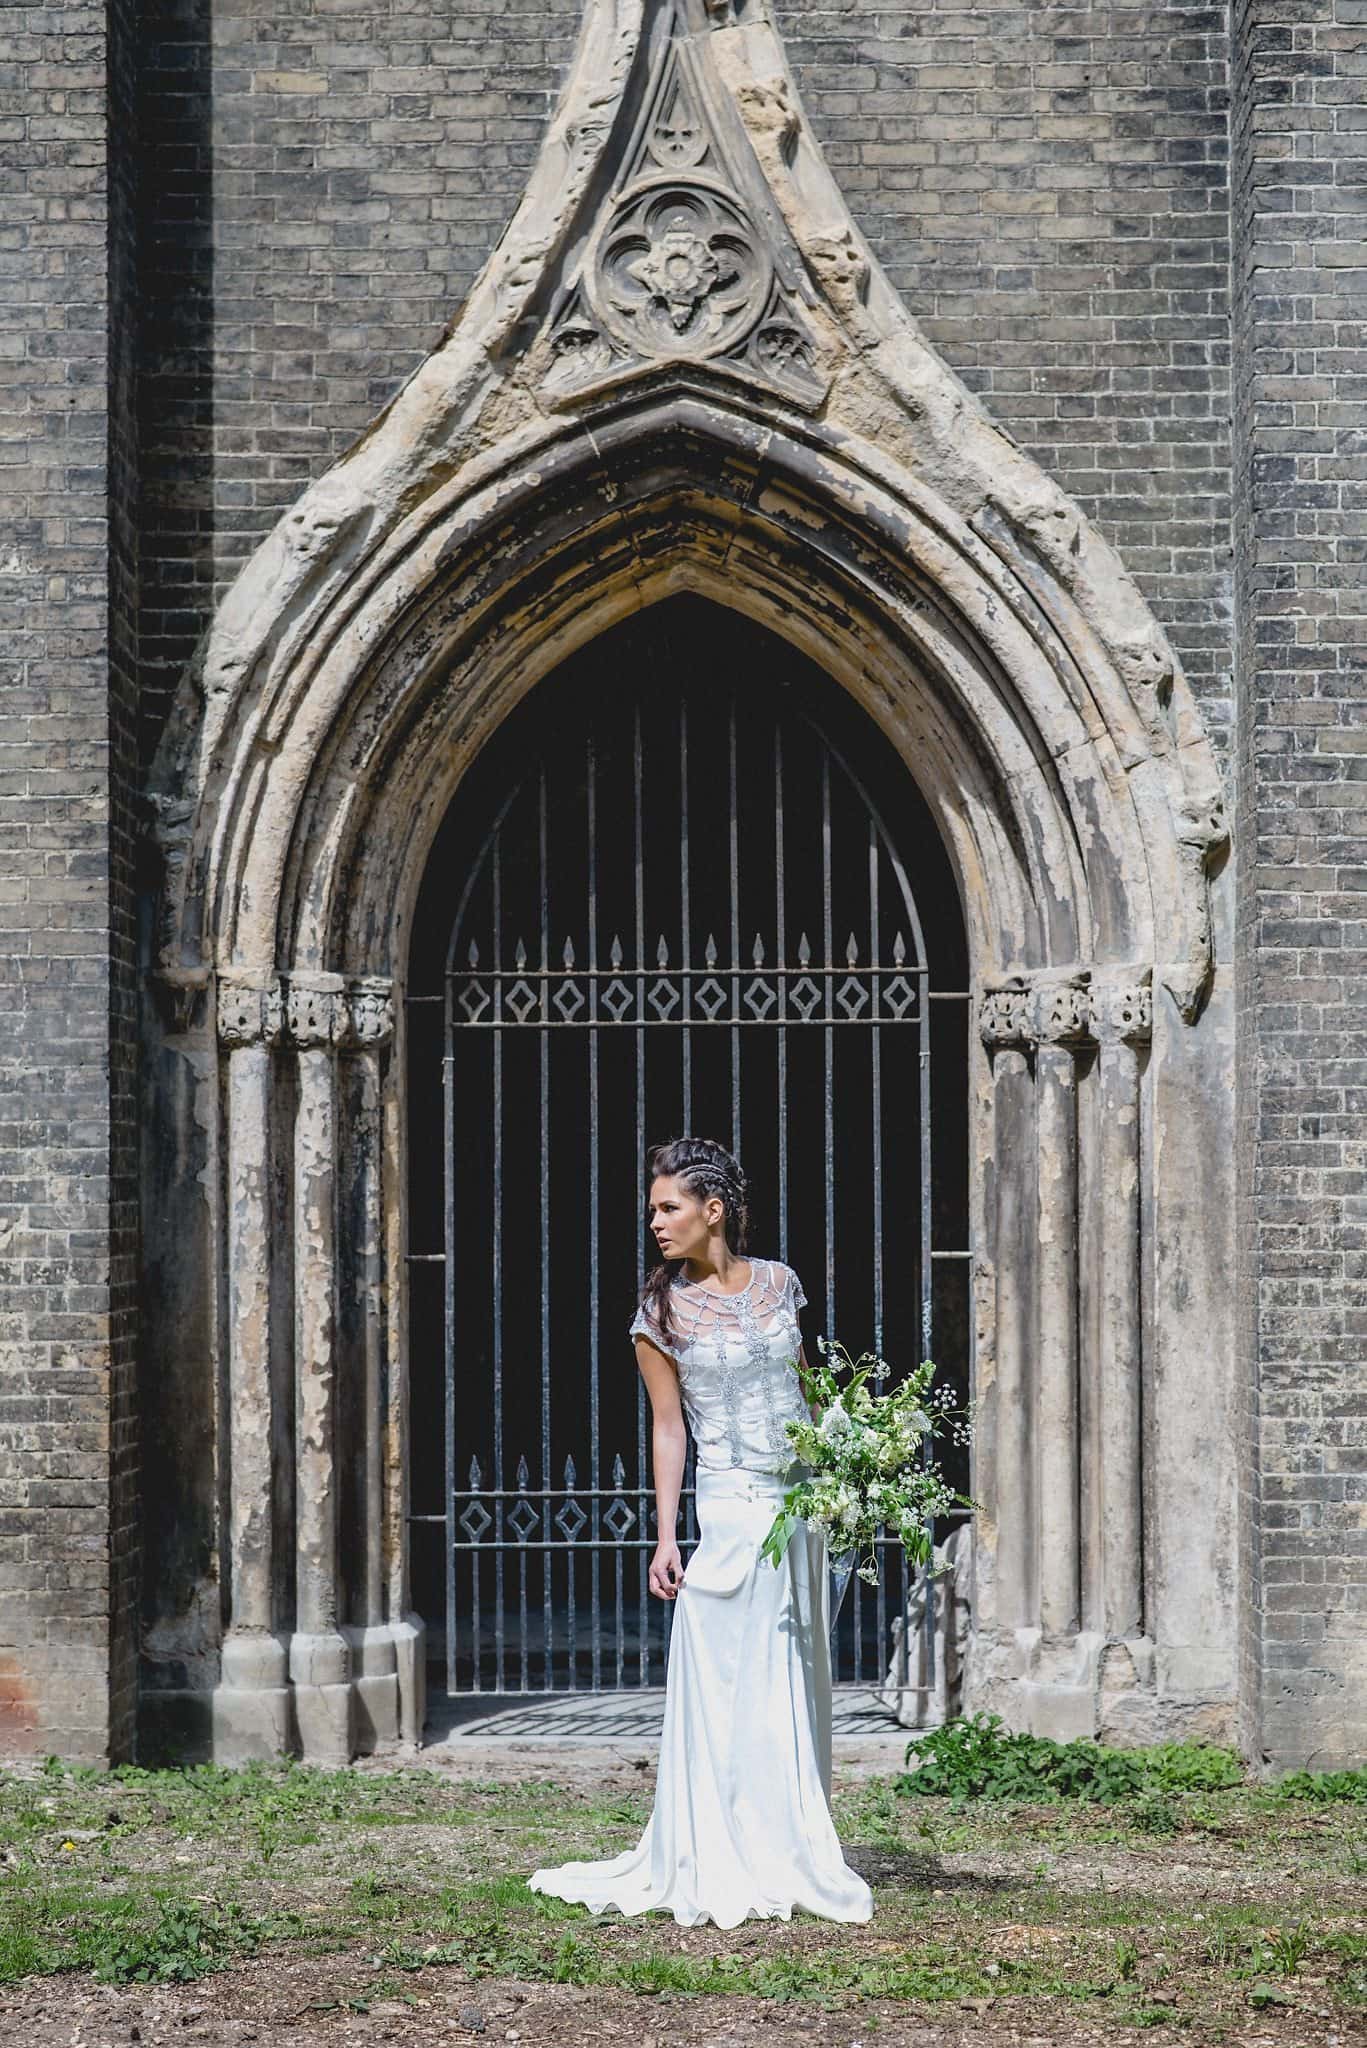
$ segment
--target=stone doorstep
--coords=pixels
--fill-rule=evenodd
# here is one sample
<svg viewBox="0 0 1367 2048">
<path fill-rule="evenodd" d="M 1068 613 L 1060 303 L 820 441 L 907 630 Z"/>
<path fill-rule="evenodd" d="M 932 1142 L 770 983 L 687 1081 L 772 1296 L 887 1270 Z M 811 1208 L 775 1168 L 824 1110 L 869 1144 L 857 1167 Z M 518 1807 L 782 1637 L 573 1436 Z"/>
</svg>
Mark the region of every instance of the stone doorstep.
<svg viewBox="0 0 1367 2048">
<path fill-rule="evenodd" d="M 484 1713 L 466 1714 L 474 1696 L 463 1696 L 457 1716 L 443 1712 L 448 1703 L 440 1697 L 434 1704 L 425 1733 L 424 1754 L 442 1748 L 455 1755 L 473 1743 L 555 1747 L 658 1747 L 661 1735 L 665 1695 L 662 1687 L 621 1694 L 583 1694 L 515 1700 Z M 835 1749 L 873 1747 L 900 1761 L 911 1736 L 869 1690 L 852 1690 L 834 1695 L 832 1735 Z"/>
</svg>

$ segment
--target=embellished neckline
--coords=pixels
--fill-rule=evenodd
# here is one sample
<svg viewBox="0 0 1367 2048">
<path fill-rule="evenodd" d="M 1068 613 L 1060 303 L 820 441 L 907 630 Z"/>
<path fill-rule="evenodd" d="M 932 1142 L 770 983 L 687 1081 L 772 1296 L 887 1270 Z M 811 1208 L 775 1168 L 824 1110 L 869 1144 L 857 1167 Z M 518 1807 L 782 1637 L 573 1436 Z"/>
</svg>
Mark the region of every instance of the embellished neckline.
<svg viewBox="0 0 1367 2048">
<path fill-rule="evenodd" d="M 760 1261 L 752 1257 L 750 1261 L 750 1277 L 742 1288 L 734 1291 L 725 1291 L 707 1288 L 704 1283 L 688 1281 L 680 1276 L 674 1285 L 686 1290 L 692 1295 L 720 1301 L 736 1301 L 749 1294 L 757 1280 Z"/>
</svg>

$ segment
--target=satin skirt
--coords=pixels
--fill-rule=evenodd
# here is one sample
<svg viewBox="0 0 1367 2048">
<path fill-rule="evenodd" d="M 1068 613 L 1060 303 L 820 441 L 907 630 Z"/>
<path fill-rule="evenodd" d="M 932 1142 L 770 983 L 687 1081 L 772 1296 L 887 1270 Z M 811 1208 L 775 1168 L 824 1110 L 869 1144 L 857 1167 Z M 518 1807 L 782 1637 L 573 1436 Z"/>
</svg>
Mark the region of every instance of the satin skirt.
<svg viewBox="0 0 1367 2048">
<path fill-rule="evenodd" d="M 865 1922 L 874 1912 L 870 1888 L 843 1858 L 830 1810 L 831 1705 L 825 1536 L 801 1524 L 778 1570 L 759 1551 L 784 1491 L 780 1478 L 737 1470 L 714 1473 L 698 1469 L 696 1498 L 700 1535 L 675 1604 L 655 1800 L 650 1819 L 636 1847 L 608 1860 L 572 1862 L 532 1873 L 530 1888 L 601 1911 L 669 1911 L 678 1924 L 734 1927 L 749 1918 L 790 1918 L 795 1907 L 836 1921 Z"/>
</svg>

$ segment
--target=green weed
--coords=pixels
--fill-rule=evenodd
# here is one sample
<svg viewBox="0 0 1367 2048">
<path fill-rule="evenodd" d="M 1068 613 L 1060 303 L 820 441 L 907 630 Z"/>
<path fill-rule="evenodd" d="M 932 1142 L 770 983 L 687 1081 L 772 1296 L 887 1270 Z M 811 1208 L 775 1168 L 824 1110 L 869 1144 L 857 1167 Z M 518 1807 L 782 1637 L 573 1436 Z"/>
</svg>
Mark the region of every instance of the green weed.
<svg viewBox="0 0 1367 2048">
<path fill-rule="evenodd" d="M 1322 1772 L 1302 1771 L 1288 1774 L 1279 1780 L 1273 1789 L 1276 1796 L 1283 1799 L 1323 1803 L 1347 1801 L 1367 1803 L 1367 1769 Z"/>
<path fill-rule="evenodd" d="M 256 1953 L 263 1939 L 261 1923 L 246 1915 L 239 1906 L 229 1905 L 221 1912 L 212 1912 L 195 1902 L 175 1901 L 164 1904 L 154 1924 L 110 1932 L 95 1945 L 90 1958 L 96 1978 L 111 1983 L 190 1981 L 226 1967 L 237 1956 Z"/>
<path fill-rule="evenodd" d="M 1038 1803 L 1074 1799 L 1110 1804 L 1179 1793 L 1234 1789 L 1245 1782 L 1242 1767 L 1234 1751 L 1199 1744 L 1169 1744 L 1146 1749 L 1118 1750 L 1085 1739 L 1064 1743 L 1007 1730 L 998 1714 L 984 1714 L 958 1719 L 907 1746 L 908 1769 L 896 1782 L 900 1792 L 917 1796 L 947 1796 L 958 1806 L 973 1798 Z"/>
<path fill-rule="evenodd" d="M 1260 1970 L 1271 1970 L 1279 1975 L 1289 1977 L 1297 1975 L 1309 1949 L 1309 1936 L 1305 1923 L 1301 1920 L 1294 1928 L 1274 1931 L 1254 1954 L 1254 1967 Z"/>
</svg>

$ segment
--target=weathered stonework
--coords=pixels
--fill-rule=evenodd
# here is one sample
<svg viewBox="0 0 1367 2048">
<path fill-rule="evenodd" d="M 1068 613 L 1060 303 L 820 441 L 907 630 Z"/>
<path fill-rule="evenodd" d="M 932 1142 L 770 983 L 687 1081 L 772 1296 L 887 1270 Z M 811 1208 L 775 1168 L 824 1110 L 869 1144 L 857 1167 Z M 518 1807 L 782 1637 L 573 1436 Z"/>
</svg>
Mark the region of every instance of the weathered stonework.
<svg viewBox="0 0 1367 2048">
<path fill-rule="evenodd" d="M 263 1432 L 294 1358 L 293 1613 L 283 1616 L 262 1529 L 230 1515 L 229 1640 L 252 1649 L 215 1692 L 215 1749 L 270 1749 L 288 1712 L 307 1756 L 337 1757 L 356 1744 L 357 1679 L 337 1586 L 339 1532 L 337 1372 L 372 1369 L 337 1352 L 352 1262 L 393 1241 L 397 1191 L 372 1146 L 375 1105 L 399 1101 L 401 1063 L 379 1059 L 381 982 L 404 969 L 398 943 L 431 840 L 472 749 L 518 693 L 614 618 L 679 588 L 710 594 L 772 625 L 844 680 L 900 747 L 937 810 L 959 866 L 990 1059 L 974 1141 L 976 1236 L 996 1284 L 977 1348 L 984 1422 L 975 1487 L 983 1500 L 966 1694 L 1026 1725 L 1063 1732 L 1125 1722 L 1110 1643 L 1125 1642 L 1136 1725 L 1210 1725 L 1233 1706 L 1233 1626 L 1190 1633 L 1170 1601 L 1184 1558 L 1231 1543 L 1232 1461 L 1215 1455 L 1199 1504 L 1143 1443 L 1141 1375 L 1229 1317 L 1219 1291 L 1171 1293 L 1165 1273 L 1168 1144 L 1219 1140 L 1220 1093 L 1163 1119 L 1138 1070 L 1158 988 L 1170 1070 L 1200 1072 L 1218 971 L 1211 877 L 1226 842 L 1219 774 L 1177 659 L 1110 548 L 931 353 L 863 242 L 808 130 L 775 33 L 757 5 L 737 16 L 655 0 L 640 12 L 589 8 L 577 64 L 516 218 L 448 336 L 361 443 L 297 501 L 230 591 L 165 735 L 152 780 L 165 869 L 156 964 L 170 988 L 212 975 L 226 1079 L 227 1267 L 239 1307 L 206 1341 L 228 1353 L 228 1498 L 260 1502 Z M 397 1506 L 368 1494 L 362 1545 L 402 1584 L 402 1471 L 380 1464 Z M 386 1627 L 405 1620 L 392 1606 L 364 1624 L 394 1683 L 376 1739 L 419 1716 Z M 402 1406 L 403 1273 L 381 1259 L 377 1289 Z M 273 1169 L 294 1221 L 292 1261 L 270 1251 L 261 1189 Z M 376 1061 L 366 1119 L 341 1115 L 339 1055 Z M 1097 1238 L 1079 1236 L 1080 1191 L 1109 1172 L 1117 1190 Z M 361 1244 L 339 1233 L 361 1177 L 376 1215 Z M 1199 1394 L 1218 1442 L 1229 1388 L 1215 1372 Z M 1107 1286 L 1116 1322 L 1104 1335 L 1090 1308 Z M 1084 1503 L 1103 1518 L 1110 1548 L 1084 1532 Z M 1169 1542 L 1144 1555 L 1142 1517 Z"/>
<path fill-rule="evenodd" d="M 1362 614 L 1353 337 L 1362 323 L 1357 31 L 1330 0 L 1237 9 L 1230 127 L 1225 16 L 1193 5 L 1020 10 L 1007 0 L 779 15 L 802 96 L 757 5 L 591 11 L 562 109 L 579 0 L 500 20 L 439 0 L 426 12 L 151 5 L 137 17 L 25 14 L 8 56 L 29 83 L 8 354 L 19 416 L 4 736 L 9 1124 L 0 1203 L 6 1270 L 0 1746 L 113 1757 L 133 1744 L 138 1550 L 143 1545 L 142 1742 L 235 1754 L 415 1742 L 422 1725 L 422 1636 L 407 1587 L 402 1025 L 391 995 L 425 848 L 466 764 L 516 695 L 615 617 L 675 588 L 702 590 L 788 632 L 861 700 L 918 775 L 955 855 L 971 934 L 978 1015 L 971 1079 L 981 1522 L 968 1693 L 1038 1727 L 1221 1731 L 1282 1762 L 1361 1759 L 1363 1555 L 1354 999 L 1363 844 L 1354 824 Z M 136 892 L 162 906 L 142 1007 L 143 1102 L 133 1096 Z M 134 723 L 150 752 L 192 648 L 216 620 L 147 787 L 136 782 Z M 1227 863 L 1218 758 L 1233 767 L 1238 878 Z M 1236 995 L 1240 1043 L 1237 1210 L 1231 1147 Z M 530 172 L 527 200 L 477 278 Z"/>
</svg>

